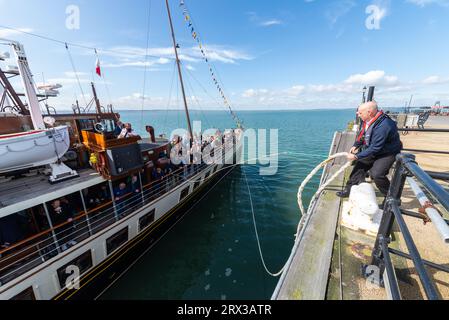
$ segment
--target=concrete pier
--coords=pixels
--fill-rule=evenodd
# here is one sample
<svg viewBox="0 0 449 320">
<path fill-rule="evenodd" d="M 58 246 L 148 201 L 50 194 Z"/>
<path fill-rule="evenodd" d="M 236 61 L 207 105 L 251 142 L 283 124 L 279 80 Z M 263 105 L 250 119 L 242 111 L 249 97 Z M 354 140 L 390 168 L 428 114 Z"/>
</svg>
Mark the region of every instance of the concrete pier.
<svg viewBox="0 0 449 320">
<path fill-rule="evenodd" d="M 316 203 L 312 211 L 310 220 L 306 226 L 305 233 L 299 244 L 294 250 L 293 256 L 287 270 L 279 283 L 273 298 L 283 300 L 316 299 L 325 299 L 335 235 L 339 214 L 340 200 L 335 194 L 336 191 L 341 190 L 344 184 L 344 175 L 342 174 L 324 191 Z M 355 132 L 339 132 L 335 135 L 330 154 L 348 151 L 353 144 L 355 137 Z M 347 160 L 339 158 L 325 168 L 322 181 L 324 181 L 339 169 Z"/>
<path fill-rule="evenodd" d="M 362 276 L 362 266 L 369 264 L 375 240 L 375 236 L 346 228 L 340 224 L 342 200 L 335 195 L 335 191 L 341 190 L 350 172 L 350 167 L 345 174 L 341 174 L 322 194 L 313 208 L 303 236 L 293 250 L 288 265 L 273 294 L 272 299 L 285 300 L 320 300 L 324 299 L 339 300 L 355 300 L 388 299 L 385 289 L 372 284 Z M 443 264 L 449 264 L 449 246 L 442 242 L 437 232 L 431 223 L 424 225 L 422 221 L 412 217 L 404 217 L 408 227 L 414 238 L 419 251 L 425 259 Z M 394 256 L 393 262 L 399 283 L 401 294 L 404 299 L 424 299 L 424 293 L 412 263 L 407 259 Z M 427 150 L 449 151 L 449 133 L 435 133 L 414 132 L 400 136 L 405 148 Z M 448 156 L 428 153 L 416 154 L 418 164 L 425 170 L 449 172 Z M 331 148 L 330 154 L 348 151 L 354 142 L 355 136 L 353 132 L 340 132 L 335 135 Z M 435 281 L 441 298 L 449 299 L 449 274 L 440 271 L 428 270 Z M 404 209 L 417 212 L 420 205 L 406 183 L 404 189 L 402 201 Z M 425 128 L 449 128 L 449 117 L 431 117 Z M 401 234 L 395 225 L 390 248 L 407 251 Z M 322 183 L 345 163 L 346 159 L 338 159 L 325 168 L 322 178 Z M 447 183 L 439 181 L 445 187 L 449 188 Z M 378 203 L 383 199 L 378 193 Z M 444 218 L 449 219 L 445 212 Z"/>
</svg>

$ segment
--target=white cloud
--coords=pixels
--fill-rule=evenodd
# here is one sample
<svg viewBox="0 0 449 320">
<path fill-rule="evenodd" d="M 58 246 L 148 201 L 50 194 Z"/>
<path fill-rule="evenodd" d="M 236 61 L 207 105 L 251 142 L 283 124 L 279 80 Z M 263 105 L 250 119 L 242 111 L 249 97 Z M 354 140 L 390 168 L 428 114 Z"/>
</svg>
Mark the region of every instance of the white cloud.
<svg viewBox="0 0 449 320">
<path fill-rule="evenodd" d="M 397 76 L 392 76 L 386 75 L 385 71 L 379 70 L 374 70 L 376 71 L 371 71 L 364 74 L 358 74 L 352 75 L 344 81 L 345 84 L 362 86 L 365 85 L 388 86 L 393 86 L 397 85 L 399 81 Z"/>
<path fill-rule="evenodd" d="M 93 81 L 87 77 L 89 77 L 89 73 L 83 72 L 79 72 L 67 71 L 63 73 L 63 77 L 57 77 L 46 79 L 45 80 L 45 84 L 59 84 L 63 86 L 64 87 L 65 86 L 78 85 L 78 81 L 79 79 L 79 83 L 84 84 L 92 82 Z M 37 85 L 41 85 L 44 83 L 40 83 Z"/>
<path fill-rule="evenodd" d="M 33 29 L 29 28 L 17 28 L 17 30 L 4 29 L 0 29 L 0 38 L 6 38 L 6 39 L 17 36 L 23 34 L 22 32 L 33 32 Z M 15 39 L 11 39 L 9 40 L 13 40 Z"/>
<path fill-rule="evenodd" d="M 248 89 L 246 90 L 242 93 L 242 97 L 245 98 L 250 98 L 255 96 L 256 92 L 254 89 Z"/>
<path fill-rule="evenodd" d="M 75 78 L 51 78 L 47 80 L 46 79 L 46 84 L 60 84 L 63 86 L 78 84 L 78 80 Z M 79 81 L 81 83 L 87 83 L 92 82 L 87 79 L 80 78 Z"/>
<path fill-rule="evenodd" d="M 291 95 L 296 96 L 302 93 L 306 88 L 305 86 L 301 85 L 296 85 L 289 88 L 286 91 L 287 94 Z"/>
<path fill-rule="evenodd" d="M 250 22 L 260 27 L 268 27 L 272 26 L 279 25 L 283 24 L 283 21 L 279 19 L 275 18 L 265 18 L 267 19 L 262 18 L 255 12 L 248 12 L 247 14 L 249 17 Z"/>
<path fill-rule="evenodd" d="M 406 0 L 406 2 L 414 4 L 420 7 L 426 7 L 426 6 L 434 4 L 446 7 L 449 7 L 449 0 Z"/>
<path fill-rule="evenodd" d="M 115 61 L 103 63 L 103 67 L 117 68 L 126 67 L 148 67 L 167 64 L 176 59 L 173 47 L 166 47 L 152 48 L 148 49 L 140 47 L 124 46 L 117 46 L 100 52 L 102 57 L 113 58 Z M 228 64 L 234 64 L 242 60 L 252 60 L 254 58 L 245 52 L 223 46 L 215 45 L 209 45 L 207 48 L 203 47 L 207 57 L 211 61 L 216 61 Z M 194 46 L 192 47 L 180 48 L 178 51 L 180 60 L 191 63 L 197 63 L 203 61 L 203 55 L 198 47 Z M 146 59 L 148 53 L 149 58 Z"/>
<path fill-rule="evenodd" d="M 268 27 L 271 26 L 278 25 L 282 24 L 282 21 L 277 19 L 269 19 L 271 20 L 264 21 L 260 23 L 260 26 Z"/>
<path fill-rule="evenodd" d="M 167 64 L 172 60 L 165 58 L 160 58 L 155 60 L 147 61 L 132 61 L 129 59 L 122 60 L 122 62 L 110 63 L 106 63 L 101 66 L 103 67 L 108 68 L 112 68 L 133 67 L 151 67 L 157 65 L 163 65 Z"/>
<path fill-rule="evenodd" d="M 449 82 L 449 78 L 443 78 L 439 76 L 433 75 L 435 76 L 430 76 L 426 78 L 422 81 L 423 84 L 432 85 L 448 83 Z"/>
<path fill-rule="evenodd" d="M 376 85 L 376 99 L 383 107 L 402 106 L 405 100 L 407 100 L 411 94 L 415 94 L 415 103 L 424 105 L 435 99 L 439 99 L 444 101 L 444 97 L 448 98 L 449 95 L 439 94 L 440 85 L 449 82 L 449 78 L 445 78 L 438 76 L 432 76 L 420 81 L 400 81 L 399 77 L 395 75 L 390 75 L 381 70 L 375 70 L 364 73 L 350 75 L 344 80 L 340 82 L 327 84 L 299 84 L 283 89 L 271 90 L 254 88 L 246 90 L 241 94 L 242 100 L 239 105 L 245 108 L 257 107 L 258 108 L 285 108 L 287 109 L 345 107 L 357 106 L 360 102 L 363 86 Z"/>
</svg>

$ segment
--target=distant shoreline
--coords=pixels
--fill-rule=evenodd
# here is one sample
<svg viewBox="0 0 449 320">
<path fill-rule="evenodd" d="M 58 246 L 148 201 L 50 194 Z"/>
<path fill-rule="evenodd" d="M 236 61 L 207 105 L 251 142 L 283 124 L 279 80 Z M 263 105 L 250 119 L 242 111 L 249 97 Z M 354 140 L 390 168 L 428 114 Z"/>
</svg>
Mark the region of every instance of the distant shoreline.
<svg viewBox="0 0 449 320">
<path fill-rule="evenodd" d="M 247 109 L 235 110 L 235 112 L 292 112 L 315 111 L 341 111 L 356 110 L 357 107 L 353 107 L 351 108 L 315 108 L 293 109 Z M 167 110 L 161 109 L 146 109 L 142 112 L 179 112 L 179 111 L 184 112 L 184 109 L 171 109 Z M 228 112 L 227 110 L 207 109 L 199 109 L 189 108 L 189 111 L 210 112 Z M 114 112 L 141 112 L 143 110 L 135 109 L 115 109 Z M 57 110 L 57 112 L 62 113 L 73 113 L 73 110 L 64 109 L 60 110 Z M 403 107 L 388 107 L 387 110 L 394 110 L 398 109 L 400 110 L 405 108 Z"/>
</svg>

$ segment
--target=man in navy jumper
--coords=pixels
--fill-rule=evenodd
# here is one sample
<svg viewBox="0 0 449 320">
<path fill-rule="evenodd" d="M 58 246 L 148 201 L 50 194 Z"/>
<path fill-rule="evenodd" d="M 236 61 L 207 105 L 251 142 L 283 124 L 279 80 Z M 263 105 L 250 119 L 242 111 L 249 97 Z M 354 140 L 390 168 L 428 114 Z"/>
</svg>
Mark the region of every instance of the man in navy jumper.
<svg viewBox="0 0 449 320">
<path fill-rule="evenodd" d="M 365 178 L 368 171 L 380 192 L 386 197 L 390 186 L 390 182 L 387 177 L 390 169 L 394 163 L 396 155 L 401 152 L 402 147 L 396 123 L 383 112 L 378 110 L 378 104 L 374 101 L 362 104 L 358 109 L 357 114 L 363 122 L 355 143 L 348 156 L 348 160 L 353 161 L 357 161 L 344 190 L 337 192 L 337 196 L 342 197 L 348 197 L 352 186 L 365 182 Z"/>
</svg>

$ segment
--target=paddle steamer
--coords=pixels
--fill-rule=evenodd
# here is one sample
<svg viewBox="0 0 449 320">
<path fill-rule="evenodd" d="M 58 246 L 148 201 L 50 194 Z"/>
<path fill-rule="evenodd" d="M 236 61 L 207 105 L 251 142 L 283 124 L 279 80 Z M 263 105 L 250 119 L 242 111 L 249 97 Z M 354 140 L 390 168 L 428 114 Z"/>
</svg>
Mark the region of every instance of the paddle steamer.
<svg viewBox="0 0 449 320">
<path fill-rule="evenodd" d="M 87 112 L 76 105 L 71 114 L 59 114 L 46 104 L 48 97 L 57 94 L 58 85 L 41 87 L 44 93 L 38 93 L 23 46 L 16 41 L 2 40 L 12 47 L 18 67 L 0 72 L 1 95 L 0 109 L 0 299 L 94 299 L 129 267 L 130 263 L 146 251 L 178 221 L 225 175 L 239 163 L 243 130 L 239 128 L 231 129 L 215 137 L 215 147 L 207 149 L 212 160 L 194 164 L 174 164 L 172 151 L 177 143 L 155 135 L 153 127 L 147 126 L 150 138 L 135 136 L 119 139 L 114 134 L 121 116 L 110 105 L 106 108 L 101 106 L 92 83 L 94 112 Z M 10 77 L 20 76 L 25 93 L 20 95 L 11 84 Z M 191 130 L 187 104 L 185 104 L 190 137 L 195 137 Z M 47 112 L 42 113 L 41 104 L 44 100 Z M 182 84 L 181 68 L 178 73 Z M 177 49 L 174 45 L 178 65 Z"/>
</svg>

